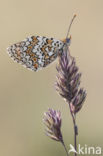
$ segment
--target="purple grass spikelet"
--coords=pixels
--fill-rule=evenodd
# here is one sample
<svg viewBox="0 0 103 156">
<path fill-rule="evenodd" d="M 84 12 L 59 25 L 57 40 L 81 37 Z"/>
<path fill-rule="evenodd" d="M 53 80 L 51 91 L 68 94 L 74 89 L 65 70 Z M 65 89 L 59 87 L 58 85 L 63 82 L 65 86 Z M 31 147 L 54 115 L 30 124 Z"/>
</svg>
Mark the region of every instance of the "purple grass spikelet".
<svg viewBox="0 0 103 156">
<path fill-rule="evenodd" d="M 61 115 L 60 111 L 55 110 L 51 109 L 48 109 L 48 112 L 45 112 L 44 115 L 43 121 L 46 127 L 45 132 L 46 130 L 46 135 L 50 137 L 52 139 L 61 143 L 63 146 L 65 150 L 67 156 L 69 156 L 68 150 L 67 149 L 63 140 L 63 138 L 61 130 Z"/>
<path fill-rule="evenodd" d="M 81 73 L 79 71 L 78 67 L 76 65 L 75 58 L 74 58 L 71 56 L 70 55 L 69 48 L 65 48 L 61 56 L 59 56 L 59 63 L 57 67 L 58 75 L 57 73 L 56 89 L 58 92 L 67 102 L 69 104 L 71 113 L 76 114 L 82 107 L 86 97 L 86 91 L 83 90 L 85 89 L 79 89 L 80 83 Z"/>
<path fill-rule="evenodd" d="M 46 135 L 50 137 L 51 139 L 62 142 L 63 140 L 61 130 L 61 115 L 60 111 L 57 111 L 52 109 L 48 109 L 48 110 L 49 111 L 44 113 L 44 118 L 43 119 L 44 123 L 46 126 Z"/>
</svg>

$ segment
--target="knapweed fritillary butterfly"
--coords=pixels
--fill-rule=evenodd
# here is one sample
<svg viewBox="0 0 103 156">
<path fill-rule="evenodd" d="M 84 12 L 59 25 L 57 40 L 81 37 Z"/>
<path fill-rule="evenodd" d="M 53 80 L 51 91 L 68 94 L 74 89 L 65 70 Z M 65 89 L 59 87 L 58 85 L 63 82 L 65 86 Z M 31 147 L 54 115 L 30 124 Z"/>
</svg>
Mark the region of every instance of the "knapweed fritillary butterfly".
<svg viewBox="0 0 103 156">
<path fill-rule="evenodd" d="M 15 61 L 34 71 L 37 71 L 42 68 L 45 67 L 55 60 L 59 54 L 60 55 L 63 51 L 63 49 L 65 46 L 69 46 L 71 38 L 70 36 L 68 39 L 69 32 L 73 21 L 76 16 L 77 15 L 74 15 L 69 26 L 68 33 L 67 32 L 67 37 L 63 40 L 59 40 L 52 38 L 43 37 L 39 36 L 33 36 L 29 37 L 22 41 L 18 43 L 14 44 L 7 48 L 7 50 L 9 54 L 12 58 Z"/>
</svg>

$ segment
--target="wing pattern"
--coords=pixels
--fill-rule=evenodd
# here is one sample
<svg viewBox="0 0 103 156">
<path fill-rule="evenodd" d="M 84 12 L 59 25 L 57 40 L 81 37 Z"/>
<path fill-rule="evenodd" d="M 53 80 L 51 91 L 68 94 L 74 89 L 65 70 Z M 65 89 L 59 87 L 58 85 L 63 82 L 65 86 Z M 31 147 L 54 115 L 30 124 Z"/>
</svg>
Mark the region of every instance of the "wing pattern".
<svg viewBox="0 0 103 156">
<path fill-rule="evenodd" d="M 9 54 L 13 59 L 14 60 L 19 63 L 32 70 L 35 71 L 39 70 L 41 68 L 45 67 L 56 59 L 58 55 L 59 51 L 63 46 L 64 45 L 63 41 L 57 40 L 53 38 L 50 38 L 38 36 L 32 36 L 25 39 L 25 40 L 10 46 L 7 50 L 8 50 Z"/>
</svg>

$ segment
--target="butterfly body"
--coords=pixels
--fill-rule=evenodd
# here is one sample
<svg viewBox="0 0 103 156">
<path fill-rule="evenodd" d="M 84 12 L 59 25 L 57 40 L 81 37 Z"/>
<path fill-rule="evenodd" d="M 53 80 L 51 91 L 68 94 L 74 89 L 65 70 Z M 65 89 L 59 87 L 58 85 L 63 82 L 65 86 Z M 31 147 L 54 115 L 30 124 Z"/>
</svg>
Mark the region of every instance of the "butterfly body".
<svg viewBox="0 0 103 156">
<path fill-rule="evenodd" d="M 16 62 L 20 63 L 25 66 L 25 67 L 30 69 L 34 71 L 36 71 L 44 67 L 45 67 L 55 60 L 60 53 L 61 53 L 64 46 L 70 42 L 70 40 L 69 38 L 62 41 L 63 40 L 56 40 L 58 39 L 44 37 L 38 36 L 32 36 L 25 39 L 25 40 L 18 43 L 12 45 L 7 49 L 9 54 Z"/>
</svg>

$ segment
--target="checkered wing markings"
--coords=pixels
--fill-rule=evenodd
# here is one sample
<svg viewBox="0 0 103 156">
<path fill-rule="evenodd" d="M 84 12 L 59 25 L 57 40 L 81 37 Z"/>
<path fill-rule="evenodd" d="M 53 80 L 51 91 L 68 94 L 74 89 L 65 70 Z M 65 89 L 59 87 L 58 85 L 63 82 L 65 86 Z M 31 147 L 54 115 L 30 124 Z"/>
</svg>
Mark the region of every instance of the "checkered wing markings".
<svg viewBox="0 0 103 156">
<path fill-rule="evenodd" d="M 53 38 L 49 38 L 38 36 L 31 36 L 33 37 L 29 37 L 23 41 L 13 45 L 8 48 L 8 51 L 11 57 L 17 62 L 22 64 L 26 67 L 32 70 L 36 71 L 46 66 L 55 60 L 58 54 L 58 51 L 62 48 L 63 44 L 63 42 L 59 40 L 57 40 Z"/>
</svg>

